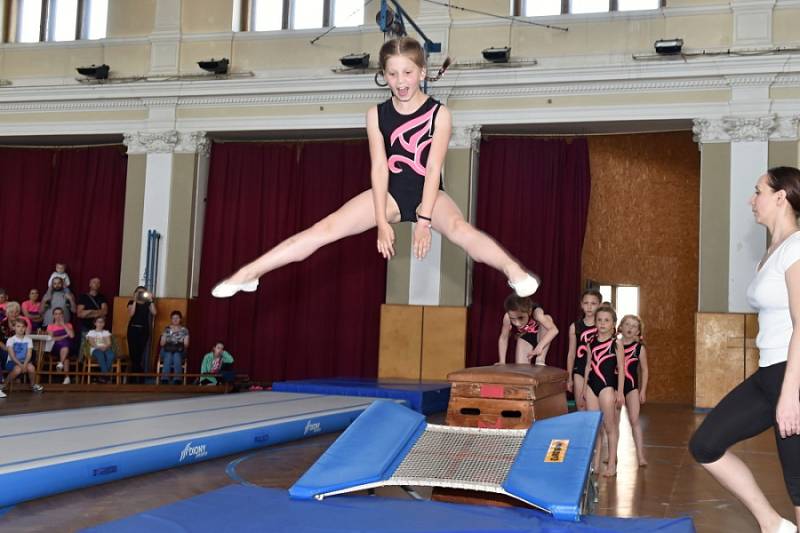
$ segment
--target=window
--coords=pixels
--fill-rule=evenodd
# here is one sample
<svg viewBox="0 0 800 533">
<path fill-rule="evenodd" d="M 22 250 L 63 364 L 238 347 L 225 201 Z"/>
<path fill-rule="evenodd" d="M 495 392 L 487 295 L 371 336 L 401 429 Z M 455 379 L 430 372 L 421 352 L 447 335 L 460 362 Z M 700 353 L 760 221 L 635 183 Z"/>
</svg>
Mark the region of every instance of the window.
<svg viewBox="0 0 800 533">
<path fill-rule="evenodd" d="M 617 326 L 624 316 L 630 314 L 639 315 L 639 286 L 617 285 L 590 282 L 591 285 L 599 290 L 603 298 L 603 302 L 610 302 L 617 312 L 618 320 Z"/>
<path fill-rule="evenodd" d="M 338 27 L 346 27 L 359 26 L 364 23 L 364 0 L 234 0 L 233 31 L 270 31 L 286 29 L 307 29 L 328 27 L 332 25 Z"/>
<path fill-rule="evenodd" d="M 15 23 L 16 33 L 15 42 L 66 41 L 81 39 L 101 39 L 106 37 L 108 5 L 108 0 L 17 0 L 14 5 L 15 16 L 9 18 L 9 22 L 13 19 Z"/>
<path fill-rule="evenodd" d="M 666 6 L 666 0 L 512 0 L 511 4 L 512 10 L 512 15 L 529 17 L 562 15 L 563 14 L 577 14 L 605 12 L 659 9 Z"/>
</svg>

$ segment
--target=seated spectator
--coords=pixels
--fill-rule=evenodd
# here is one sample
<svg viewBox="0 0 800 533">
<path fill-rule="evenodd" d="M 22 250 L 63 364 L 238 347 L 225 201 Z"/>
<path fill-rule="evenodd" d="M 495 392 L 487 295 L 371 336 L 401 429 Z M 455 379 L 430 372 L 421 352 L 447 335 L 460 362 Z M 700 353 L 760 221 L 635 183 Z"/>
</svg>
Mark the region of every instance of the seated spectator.
<svg viewBox="0 0 800 533">
<path fill-rule="evenodd" d="M 35 368 L 31 361 L 32 355 L 33 341 L 26 333 L 26 324 L 20 320 L 15 320 L 11 323 L 16 334 L 7 340 L 8 360 L 5 368 L 9 373 L 7 382 L 11 382 L 24 371 L 28 375 L 32 390 L 35 392 L 41 392 L 44 388 L 40 385 L 35 383 L 36 377 Z"/>
<path fill-rule="evenodd" d="M 108 314 L 108 305 L 105 296 L 99 292 L 101 283 L 99 278 L 95 277 L 90 279 L 88 292 L 80 295 L 77 301 L 77 314 L 80 319 L 81 325 L 81 334 L 83 338 L 84 336 L 95 327 L 94 321 L 98 317 L 106 318 Z"/>
<path fill-rule="evenodd" d="M 7 302 L 6 307 L 6 318 L 0 321 L 0 327 L 3 331 L 6 338 L 9 338 L 14 335 L 13 322 L 17 320 L 23 321 L 26 326 L 26 334 L 31 334 L 32 330 L 32 325 L 30 320 L 21 314 L 21 307 L 19 303 L 13 301 L 11 302 Z"/>
<path fill-rule="evenodd" d="M 54 277 L 42 301 L 44 311 L 44 323 L 47 327 L 54 322 L 53 317 L 53 313 L 56 308 L 61 308 L 64 315 L 64 321 L 68 323 L 71 321 L 71 313 L 77 309 L 77 307 L 74 295 L 67 289 L 66 291 L 63 283 L 63 279 L 59 277 Z"/>
<path fill-rule="evenodd" d="M 6 289 L 0 287 L 0 321 L 6 317 L 6 307 L 8 300 L 8 295 Z"/>
<path fill-rule="evenodd" d="M 203 359 L 201 365 L 201 374 L 205 374 L 201 378 L 200 385 L 215 385 L 218 383 L 217 378 L 223 371 L 231 371 L 234 360 L 233 356 L 228 352 L 224 350 L 224 343 L 218 340 L 213 347 L 212 351 L 206 354 Z"/>
<path fill-rule="evenodd" d="M 100 372 L 104 374 L 111 372 L 112 367 L 115 356 L 112 346 L 112 336 L 110 332 L 105 329 L 105 318 L 101 317 L 94 318 L 95 328 L 86 333 L 86 340 L 89 344 L 91 353 L 91 357 L 97 361 L 100 367 Z M 106 383 L 109 381 L 107 376 L 102 376 L 97 379 L 101 383 Z"/>
<path fill-rule="evenodd" d="M 67 374 L 69 371 L 69 356 L 72 340 L 75 336 L 73 328 L 70 323 L 65 321 L 64 309 L 57 307 L 52 310 L 53 322 L 47 326 L 47 331 L 53 340 L 53 345 L 51 351 L 52 356 L 58 356 L 59 360 L 56 369 Z M 63 384 L 70 384 L 70 379 L 68 375 L 63 379 Z M 58 282 L 61 278 L 55 278 Z"/>
<path fill-rule="evenodd" d="M 177 384 L 181 382 L 183 360 L 186 350 L 189 345 L 189 332 L 187 328 L 181 324 L 182 312 L 175 310 L 170 314 L 171 322 L 165 329 L 161 336 L 160 343 L 162 348 L 160 355 L 162 364 L 161 383 L 168 383 L 171 375 L 173 378 L 173 382 Z"/>
<path fill-rule="evenodd" d="M 31 322 L 31 331 L 38 331 L 43 325 L 42 304 L 39 300 L 39 292 L 36 288 L 29 291 L 29 299 L 23 302 L 21 305 L 23 315 Z"/>
</svg>

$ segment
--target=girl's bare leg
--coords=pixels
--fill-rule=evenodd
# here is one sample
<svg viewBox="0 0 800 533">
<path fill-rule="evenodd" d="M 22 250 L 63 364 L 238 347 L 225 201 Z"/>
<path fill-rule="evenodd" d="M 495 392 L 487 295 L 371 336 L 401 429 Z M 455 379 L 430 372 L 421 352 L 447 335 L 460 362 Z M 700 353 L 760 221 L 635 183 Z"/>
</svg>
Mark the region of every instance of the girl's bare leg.
<svg viewBox="0 0 800 533">
<path fill-rule="evenodd" d="M 603 414 L 603 424 L 608 440 L 608 462 L 606 470 L 604 476 L 611 476 L 616 475 L 617 451 L 619 436 L 619 424 L 615 402 L 615 389 L 612 387 L 606 387 L 601 391 L 599 399 L 600 407 Z"/>
<path fill-rule="evenodd" d="M 600 411 L 600 403 L 598 397 L 595 395 L 593 390 L 589 387 L 588 383 L 585 383 L 585 410 L 590 411 Z M 597 448 L 594 454 L 593 468 L 595 473 L 600 474 L 600 463 L 602 452 L 602 438 L 598 440 Z M 606 433 L 605 424 L 602 428 L 603 433 Z"/>
<path fill-rule="evenodd" d="M 533 349 L 533 346 L 529 343 L 521 338 L 518 338 L 516 346 L 515 361 L 516 364 L 530 364 L 531 361 L 529 360 L 528 355 Z"/>
<path fill-rule="evenodd" d="M 573 394 L 575 399 L 576 405 L 576 410 L 582 411 L 586 410 L 586 406 L 585 401 L 581 399 L 583 396 L 583 391 L 585 384 L 583 375 L 577 374 L 573 374 Z"/>
<path fill-rule="evenodd" d="M 512 282 L 517 282 L 527 278 L 528 274 L 518 262 L 493 239 L 467 222 L 455 202 L 443 191 L 438 191 L 437 199 L 432 214 L 432 226 L 455 244 L 459 246 L 474 260 L 488 265 L 500 271 Z"/>
<path fill-rule="evenodd" d="M 323 246 L 347 236 L 361 233 L 375 226 L 374 204 L 371 190 L 367 190 L 352 198 L 336 211 L 327 216 L 310 227 L 286 239 L 255 260 L 242 267 L 225 281 L 236 284 L 251 282 L 271 271 L 293 262 L 302 261 Z M 399 209 L 393 198 L 387 195 L 387 220 L 391 223 L 399 221 Z"/>
<path fill-rule="evenodd" d="M 636 446 L 637 456 L 639 466 L 646 466 L 647 464 L 644 454 L 643 434 L 639 417 L 640 411 L 639 391 L 635 389 L 628 394 L 625 399 L 629 421 L 631 426 L 634 441 Z"/>
</svg>

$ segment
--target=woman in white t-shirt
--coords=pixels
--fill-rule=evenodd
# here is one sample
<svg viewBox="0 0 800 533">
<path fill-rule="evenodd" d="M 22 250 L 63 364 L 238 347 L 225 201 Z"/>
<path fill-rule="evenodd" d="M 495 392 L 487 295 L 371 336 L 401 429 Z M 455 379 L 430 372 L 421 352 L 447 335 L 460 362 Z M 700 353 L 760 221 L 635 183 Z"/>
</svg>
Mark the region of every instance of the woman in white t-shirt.
<svg viewBox="0 0 800 533">
<path fill-rule="evenodd" d="M 112 337 L 110 332 L 105 329 L 105 319 L 102 317 L 97 317 L 94 322 L 95 329 L 88 331 L 86 337 L 87 341 L 90 345 L 91 355 L 99 364 L 101 373 L 106 374 L 111 372 L 113 362 L 115 358 L 115 354 L 112 348 Z M 107 383 L 109 380 L 107 376 L 103 376 L 98 379 L 102 383 Z"/>
<path fill-rule="evenodd" d="M 800 170 L 790 167 L 775 167 L 758 179 L 755 192 L 750 201 L 756 222 L 769 230 L 771 242 L 759 264 L 747 292 L 748 303 L 758 311 L 759 331 L 756 343 L 760 351 L 759 370 L 730 392 L 707 416 L 692 438 L 689 445 L 692 455 L 723 485 L 742 501 L 757 520 L 762 532 L 790 533 L 797 531 L 795 525 L 779 515 L 767 500 L 748 467 L 735 455 L 727 450 L 734 444 L 774 427 L 779 456 L 788 493 L 795 507 L 795 519 L 800 522 L 800 327 L 794 329 L 793 322 L 800 324 L 800 233 L 797 220 L 800 213 Z"/>
</svg>

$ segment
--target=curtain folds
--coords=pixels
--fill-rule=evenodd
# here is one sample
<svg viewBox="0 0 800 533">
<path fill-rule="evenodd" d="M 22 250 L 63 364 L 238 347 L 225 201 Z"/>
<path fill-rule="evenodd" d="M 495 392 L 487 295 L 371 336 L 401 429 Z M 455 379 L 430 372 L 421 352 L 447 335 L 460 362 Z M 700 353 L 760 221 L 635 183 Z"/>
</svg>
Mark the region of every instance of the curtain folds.
<svg viewBox="0 0 800 533">
<path fill-rule="evenodd" d="M 533 297 L 554 320 L 560 332 L 547 355 L 547 364 L 566 368 L 569 326 L 579 315 L 579 298 L 581 290 L 581 255 L 589 205 L 590 183 L 588 144 L 585 139 L 558 140 L 517 137 L 492 137 L 481 142 L 477 199 L 476 226 L 495 238 L 528 268 L 540 275 L 543 285 Z M 498 358 L 497 342 L 503 314 L 503 300 L 511 291 L 502 274 L 482 264 L 475 264 L 473 276 L 473 298 L 469 316 L 468 366 L 492 365 Z M 514 342 L 510 342 L 507 360 L 513 361 Z"/>
<path fill-rule="evenodd" d="M 386 263 L 375 249 L 375 229 L 325 246 L 305 260 L 285 266 L 262 277 L 258 292 L 221 300 L 210 296 L 212 285 L 288 237 L 308 227 L 335 210 L 352 197 L 369 188 L 370 163 L 367 141 L 259 143 L 226 143 L 213 145 L 209 178 L 200 275 L 200 293 L 192 321 L 192 358 L 200 358 L 220 339 L 236 359 L 235 369 L 249 374 L 252 379 L 267 381 L 339 376 L 374 377 L 377 371 L 380 306 L 385 300 Z"/>
<path fill-rule="evenodd" d="M 98 276 L 102 282 L 101 290 L 109 299 L 118 293 L 121 261 L 126 186 L 127 158 L 121 146 L 102 147 L 54 149 L 0 148 L 0 246 L 5 257 L 0 263 L 0 286 L 7 289 L 11 300 L 22 302 L 27 299 L 29 290 L 36 287 L 42 297 L 56 262 L 66 263 L 71 280 L 71 287 L 76 296 L 88 290 L 88 279 Z"/>
</svg>

